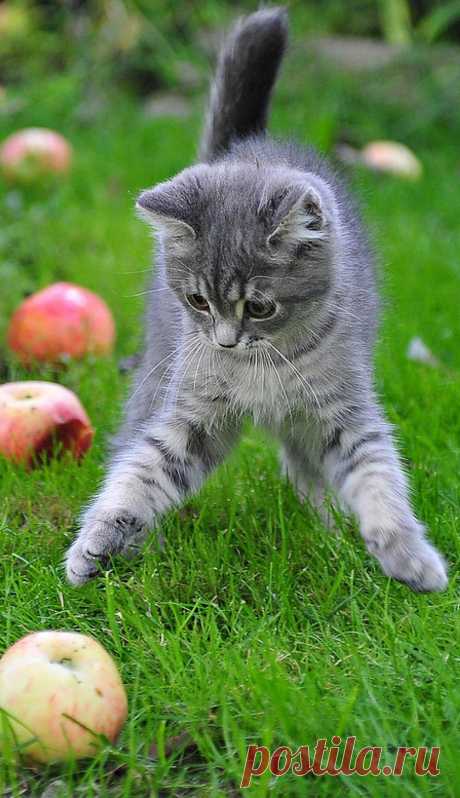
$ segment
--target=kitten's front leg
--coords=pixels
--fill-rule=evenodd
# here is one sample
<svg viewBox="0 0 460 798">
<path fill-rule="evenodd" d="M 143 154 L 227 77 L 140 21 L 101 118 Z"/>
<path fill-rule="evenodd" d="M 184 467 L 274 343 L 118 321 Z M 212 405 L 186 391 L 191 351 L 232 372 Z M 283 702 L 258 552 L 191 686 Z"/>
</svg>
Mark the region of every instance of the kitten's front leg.
<svg viewBox="0 0 460 798">
<path fill-rule="evenodd" d="M 209 472 L 222 461 L 236 439 L 239 431 L 236 427 L 212 435 L 197 421 L 178 416 L 153 422 L 118 454 L 109 470 L 102 489 L 84 514 L 81 530 L 67 553 L 66 571 L 68 580 L 73 584 L 82 584 L 96 574 L 100 566 L 112 555 L 120 553 L 128 556 L 137 552 L 159 515 L 180 503 L 185 496 L 198 490 Z"/>
<path fill-rule="evenodd" d="M 362 421 L 355 420 L 347 426 L 339 427 L 330 437 L 324 458 L 325 474 L 338 495 L 358 518 L 361 532 L 368 549 L 378 560 L 384 572 L 389 576 L 406 583 L 414 590 L 423 592 L 442 590 L 448 584 L 445 563 L 437 551 L 426 539 L 423 526 L 416 520 L 410 505 L 406 480 L 387 424 L 382 419 L 379 408 L 375 407 Z"/>
</svg>

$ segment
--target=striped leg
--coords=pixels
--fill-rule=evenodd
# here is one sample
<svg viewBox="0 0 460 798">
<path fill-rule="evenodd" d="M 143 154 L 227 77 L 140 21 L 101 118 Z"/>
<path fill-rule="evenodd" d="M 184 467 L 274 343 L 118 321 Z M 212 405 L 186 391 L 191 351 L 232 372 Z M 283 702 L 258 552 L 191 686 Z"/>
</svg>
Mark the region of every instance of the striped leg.
<svg viewBox="0 0 460 798">
<path fill-rule="evenodd" d="M 315 509 L 327 528 L 333 531 L 334 527 L 334 521 L 325 504 L 325 497 L 327 488 L 319 468 L 308 457 L 305 446 L 287 439 L 283 441 L 281 452 L 281 469 L 283 476 L 288 478 L 301 501 L 307 501 Z"/>
<path fill-rule="evenodd" d="M 425 537 L 423 526 L 416 520 L 410 505 L 406 480 L 388 427 L 381 417 L 379 409 L 375 408 L 374 413 L 361 423 L 356 420 L 347 427 L 338 428 L 331 437 L 324 458 L 325 473 L 331 485 L 358 519 L 362 536 L 370 553 L 374 555 L 387 575 L 406 583 L 413 589 L 419 591 L 443 590 L 447 583 L 446 569 L 442 558 Z"/>
<path fill-rule="evenodd" d="M 148 532 L 159 516 L 182 501 L 185 496 L 198 490 L 211 470 L 222 461 L 238 437 L 239 429 L 217 430 L 211 437 L 202 426 L 195 421 L 177 417 L 154 422 L 115 458 L 101 491 L 84 514 L 81 530 L 67 554 L 66 568 L 68 580 L 75 585 L 82 584 L 97 573 L 99 565 L 115 554 L 131 555 L 138 552 Z"/>
</svg>

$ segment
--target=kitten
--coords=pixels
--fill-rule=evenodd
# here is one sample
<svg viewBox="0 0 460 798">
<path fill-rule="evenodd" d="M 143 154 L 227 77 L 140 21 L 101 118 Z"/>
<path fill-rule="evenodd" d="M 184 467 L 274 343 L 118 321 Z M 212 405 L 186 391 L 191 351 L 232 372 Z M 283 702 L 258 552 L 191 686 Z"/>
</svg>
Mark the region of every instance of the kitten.
<svg viewBox="0 0 460 798">
<path fill-rule="evenodd" d="M 197 489 L 237 442 L 245 416 L 268 428 L 281 444 L 283 468 L 301 496 L 321 508 L 325 491 L 333 490 L 338 502 L 356 515 L 367 549 L 378 559 L 384 572 L 420 591 L 440 590 L 448 584 L 444 562 L 428 541 L 411 508 L 406 479 L 386 420 L 374 391 L 372 359 L 378 304 L 372 253 L 354 205 L 340 179 L 316 152 L 266 138 L 265 129 L 269 97 L 287 41 L 287 19 L 283 9 L 264 9 L 244 18 L 230 34 L 220 58 L 198 164 L 139 196 L 137 208 L 157 232 L 157 266 L 147 315 L 145 349 L 104 484 L 84 515 L 82 529 L 67 555 L 67 576 L 73 584 L 83 584 L 113 553 L 134 554 L 160 516 Z"/>
</svg>

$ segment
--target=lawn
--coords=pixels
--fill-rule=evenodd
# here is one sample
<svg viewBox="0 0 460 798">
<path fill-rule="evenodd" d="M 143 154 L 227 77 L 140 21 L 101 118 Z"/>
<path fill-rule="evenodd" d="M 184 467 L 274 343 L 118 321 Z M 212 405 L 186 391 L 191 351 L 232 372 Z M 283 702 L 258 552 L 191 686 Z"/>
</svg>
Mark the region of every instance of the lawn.
<svg viewBox="0 0 460 798">
<path fill-rule="evenodd" d="M 430 54 L 411 54 L 402 64 L 359 76 L 321 67 L 298 46 L 285 70 L 274 108 L 272 130 L 330 150 L 341 135 L 358 144 L 374 137 L 399 138 L 412 145 L 424 164 L 424 178 L 417 184 L 361 172 L 351 175 L 379 249 L 385 302 L 377 359 L 377 384 L 410 471 L 415 505 L 451 566 L 450 586 L 442 595 L 418 595 L 385 578 L 366 553 L 353 523 L 340 518 L 341 535 L 332 537 L 279 477 L 275 445 L 249 426 L 237 451 L 195 498 L 163 521 L 161 546 L 153 535 L 141 560 L 115 563 L 109 572 L 79 590 L 64 582 L 62 559 L 76 529 L 76 516 L 102 477 L 107 438 L 116 427 L 129 378 L 118 369 L 119 359 L 136 352 L 151 245 L 149 234 L 132 212 L 137 191 L 175 173 L 193 158 L 201 121 L 202 98 L 194 97 L 191 119 L 146 118 L 138 99 L 110 92 L 90 116 L 79 112 L 86 88 L 65 74 L 17 89 L 24 106 L 0 118 L 1 137 L 20 126 L 38 124 L 58 129 L 71 139 L 76 151 L 74 170 L 66 184 L 19 190 L 0 185 L 0 348 L 11 312 L 25 294 L 56 280 L 73 280 L 103 295 L 113 310 L 119 331 L 116 352 L 112 359 L 71 364 L 57 372 L 43 368 L 32 377 L 58 380 L 79 393 L 96 427 L 95 445 L 82 463 L 55 460 L 29 473 L 0 461 L 0 650 L 30 631 L 50 628 L 76 630 L 95 636 L 115 657 L 129 695 L 129 718 L 116 748 L 105 748 L 94 761 L 34 770 L 5 759 L 0 764 L 0 791 L 3 796 L 237 796 L 248 743 L 297 748 L 323 738 L 357 736 L 357 746 L 382 746 L 384 763 L 392 764 L 396 745 L 441 747 L 439 777 L 417 777 L 409 761 L 403 777 L 254 777 L 249 795 L 457 796 L 460 792 L 458 559 L 460 434 L 460 278 L 459 105 L 453 98 L 460 71 L 446 54 L 433 66 Z M 438 369 L 407 360 L 406 349 L 412 336 L 421 336 L 440 360 Z M 2 380 L 22 379 L 27 374 L 4 353 Z M 169 752 L 168 739 L 185 731 L 193 742 Z M 154 741 L 159 748 L 155 760 L 147 754 Z"/>
</svg>

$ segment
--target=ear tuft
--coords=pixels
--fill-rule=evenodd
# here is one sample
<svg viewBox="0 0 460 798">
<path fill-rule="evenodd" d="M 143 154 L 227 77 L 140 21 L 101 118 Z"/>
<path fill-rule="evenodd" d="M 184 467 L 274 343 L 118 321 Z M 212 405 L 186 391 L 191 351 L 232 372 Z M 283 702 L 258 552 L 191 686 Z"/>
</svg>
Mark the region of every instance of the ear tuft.
<svg viewBox="0 0 460 798">
<path fill-rule="evenodd" d="M 294 202 L 278 224 L 276 228 L 269 236 L 267 240 L 269 246 L 274 247 L 283 246 L 287 248 L 293 248 L 306 243 L 327 239 L 327 219 L 321 198 L 318 192 L 310 187 Z"/>
<path fill-rule="evenodd" d="M 155 230 L 174 240 L 196 239 L 196 232 L 192 224 L 191 204 L 185 185 L 172 180 L 160 184 L 153 188 L 143 191 L 139 196 L 136 203 L 136 209 L 140 218 L 153 226 Z"/>
</svg>

